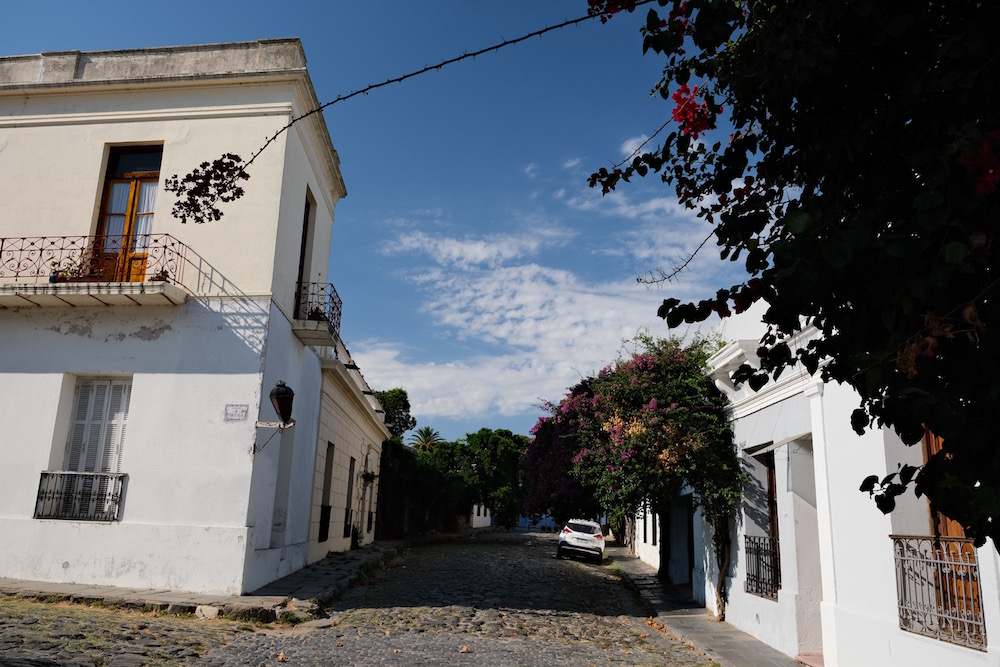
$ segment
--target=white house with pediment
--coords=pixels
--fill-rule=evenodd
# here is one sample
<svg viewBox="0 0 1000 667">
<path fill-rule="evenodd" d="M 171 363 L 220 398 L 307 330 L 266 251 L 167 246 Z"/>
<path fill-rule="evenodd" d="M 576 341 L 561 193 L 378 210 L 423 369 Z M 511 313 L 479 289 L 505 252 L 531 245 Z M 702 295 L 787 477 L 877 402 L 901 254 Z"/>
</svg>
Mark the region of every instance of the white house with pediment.
<svg viewBox="0 0 1000 667">
<path fill-rule="evenodd" d="M 340 164 L 321 114 L 311 115 L 280 134 L 250 167 L 243 198 L 223 204 L 224 217 L 206 224 L 183 224 L 170 214 L 175 199 L 163 183 L 229 152 L 247 158 L 294 118 L 318 106 L 301 45 L 295 38 L 241 43 L 98 52 L 71 51 L 0 58 L 0 404 L 0 418 L 8 425 L 0 446 L 0 577 L 222 593 L 246 593 L 337 550 L 372 541 L 381 444 L 388 436 L 379 407 L 339 336 L 341 302 L 327 275 L 335 203 L 346 194 Z M 293 423 L 281 424 L 268 396 L 280 380 L 294 391 Z"/>
<path fill-rule="evenodd" d="M 897 509 L 883 516 L 859 486 L 867 475 L 895 472 L 899 464 L 920 465 L 937 441 L 928 433 L 922 446 L 906 447 L 892 430 L 871 429 L 859 437 L 850 426 L 850 414 L 861 404 L 856 393 L 846 386 L 825 383 L 802 367 L 788 370 L 756 392 L 732 381 L 732 372 L 744 363 L 757 364 L 756 351 L 766 326 L 760 323 L 765 304 L 758 304 L 746 313 L 729 319 L 720 332 L 731 342 L 709 359 L 709 371 L 730 401 L 735 441 L 750 478 L 733 532 L 732 564 L 727 575 L 727 622 L 806 664 L 830 667 L 908 667 L 915 665 L 983 666 L 1000 664 L 1000 559 L 991 541 L 977 550 L 953 521 L 930 512 L 927 501 L 908 492 L 897 499 Z M 655 524 L 660 544 L 637 544 L 638 556 L 658 567 L 666 567 L 671 581 L 691 588 L 692 597 L 713 609 L 717 571 L 710 532 L 682 497 L 670 506 L 668 526 L 661 526 L 651 514 L 644 519 Z M 794 351 L 818 333 L 808 327 L 788 342 Z M 637 543 L 642 541 L 642 528 L 637 526 Z"/>
</svg>

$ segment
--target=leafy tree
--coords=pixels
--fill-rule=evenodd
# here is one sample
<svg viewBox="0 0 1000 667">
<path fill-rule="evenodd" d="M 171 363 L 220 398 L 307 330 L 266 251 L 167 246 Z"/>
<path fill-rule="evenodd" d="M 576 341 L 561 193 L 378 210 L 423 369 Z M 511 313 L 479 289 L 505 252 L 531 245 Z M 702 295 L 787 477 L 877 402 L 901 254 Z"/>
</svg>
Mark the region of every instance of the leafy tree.
<svg viewBox="0 0 1000 667">
<path fill-rule="evenodd" d="M 424 512 L 424 529 L 454 529 L 458 518 L 469 514 L 479 496 L 470 473 L 471 452 L 463 441 L 450 441 L 440 440 L 433 447 L 417 451 L 421 474 L 418 496 Z"/>
<path fill-rule="evenodd" d="M 600 503 L 612 515 L 634 517 L 644 502 L 651 502 L 656 513 L 686 485 L 694 490 L 693 500 L 712 529 L 719 574 L 715 589 L 720 618 L 725 618 L 725 577 L 730 564 L 731 535 L 730 522 L 736 511 L 744 478 L 732 439 L 732 434 L 726 411 L 727 401 L 704 371 L 706 360 L 717 344 L 700 338 L 686 346 L 678 339 L 654 339 L 645 334 L 634 339 L 639 348 L 631 357 L 606 368 L 589 381 L 594 397 L 580 403 L 579 447 L 573 472 L 596 489 Z"/>
<path fill-rule="evenodd" d="M 532 430 L 533 438 L 524 453 L 521 464 L 521 472 L 525 495 L 524 513 L 530 516 L 551 515 L 558 524 L 575 517 L 586 518 L 601 515 L 602 509 L 595 496 L 595 489 L 585 485 L 572 473 L 574 457 L 579 450 L 578 443 L 582 405 L 588 405 L 594 395 L 587 380 L 571 388 L 559 405 L 547 404 L 546 409 L 550 414 L 540 418 Z"/>
<path fill-rule="evenodd" d="M 430 427 L 420 427 L 414 434 L 410 436 L 409 444 L 417 450 L 430 450 L 438 443 L 443 440 L 439 432 Z"/>
<path fill-rule="evenodd" d="M 530 441 L 526 436 L 516 435 L 505 429 L 494 430 L 483 428 L 477 432 L 466 435 L 465 445 L 467 450 L 467 473 L 479 500 L 490 508 L 499 523 L 509 528 L 517 524 L 524 502 L 524 493 L 520 477 L 521 459 Z"/>
<path fill-rule="evenodd" d="M 384 410 L 384 423 L 394 438 L 401 438 L 405 432 L 414 428 L 417 422 L 410 414 L 410 405 L 406 389 L 397 387 L 384 391 L 376 391 L 375 396 Z"/>
<path fill-rule="evenodd" d="M 720 0 L 659 0 L 642 29 L 643 49 L 664 59 L 664 72 L 653 88 L 668 104 L 675 127 L 658 146 L 590 177 L 606 193 L 634 177 L 656 174 L 674 189 L 681 202 L 712 224 L 722 258 L 744 262 L 749 279 L 694 304 L 668 297 L 659 310 L 670 326 L 741 312 L 758 299 L 767 299 L 769 332 L 762 341 L 760 369 L 743 368 L 741 377 L 756 388 L 798 362 L 827 380 L 848 383 L 862 397 L 851 423 L 858 433 L 873 425 L 893 427 L 907 444 L 919 443 L 926 427 L 944 440 L 943 450 L 918 471 L 908 466 L 881 481 L 868 479 L 862 489 L 875 493 L 879 508 L 888 513 L 910 482 L 938 510 L 961 523 L 980 546 L 989 535 L 1000 550 L 1000 460 L 992 421 L 1000 399 L 1000 385 L 992 372 L 1000 355 L 1000 300 L 996 295 L 1000 257 L 1000 81 L 994 35 L 1000 20 L 1000 4 L 970 0 L 932 0 L 914 3 Z M 606 20 L 618 11 L 634 9 L 635 0 L 588 0 L 592 12 Z M 784 340 L 805 322 L 823 333 L 803 349 L 791 350 Z"/>
</svg>

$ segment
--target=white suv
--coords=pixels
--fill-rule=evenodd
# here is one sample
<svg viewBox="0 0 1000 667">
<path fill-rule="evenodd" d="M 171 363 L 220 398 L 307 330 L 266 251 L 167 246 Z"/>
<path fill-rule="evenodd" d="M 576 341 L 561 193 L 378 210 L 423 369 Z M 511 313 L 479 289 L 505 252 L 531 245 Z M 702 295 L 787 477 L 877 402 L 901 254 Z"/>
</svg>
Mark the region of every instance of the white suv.
<svg viewBox="0 0 1000 667">
<path fill-rule="evenodd" d="M 583 554 L 592 558 L 596 564 L 600 565 L 603 561 L 605 546 L 604 536 L 600 525 L 594 521 L 578 519 L 572 519 L 566 525 L 559 535 L 559 539 L 556 554 L 557 558 L 562 558 L 567 552 Z"/>
</svg>

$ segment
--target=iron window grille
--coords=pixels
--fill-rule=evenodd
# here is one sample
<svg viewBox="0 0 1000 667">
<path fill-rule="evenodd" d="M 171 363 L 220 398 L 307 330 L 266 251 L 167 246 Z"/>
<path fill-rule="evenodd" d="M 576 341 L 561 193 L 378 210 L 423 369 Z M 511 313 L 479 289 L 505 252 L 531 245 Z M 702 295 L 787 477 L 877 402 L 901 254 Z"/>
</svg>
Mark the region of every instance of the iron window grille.
<svg viewBox="0 0 1000 667">
<path fill-rule="evenodd" d="M 778 539 L 770 536 L 745 536 L 745 552 L 747 564 L 747 572 L 745 586 L 745 592 L 769 599 L 776 600 L 778 591 L 781 586 L 779 547 Z"/>
<path fill-rule="evenodd" d="M 107 522 L 119 520 L 119 515 L 126 473 L 50 471 L 43 471 L 41 475 L 34 516 L 37 519 L 55 519 L 85 521 L 100 521 Z"/>
<path fill-rule="evenodd" d="M 981 591 L 977 552 L 972 541 L 964 538 L 892 535 L 897 587 L 897 600 L 900 629 L 946 642 L 982 651 L 986 651 L 987 639 L 981 601 Z"/>
</svg>

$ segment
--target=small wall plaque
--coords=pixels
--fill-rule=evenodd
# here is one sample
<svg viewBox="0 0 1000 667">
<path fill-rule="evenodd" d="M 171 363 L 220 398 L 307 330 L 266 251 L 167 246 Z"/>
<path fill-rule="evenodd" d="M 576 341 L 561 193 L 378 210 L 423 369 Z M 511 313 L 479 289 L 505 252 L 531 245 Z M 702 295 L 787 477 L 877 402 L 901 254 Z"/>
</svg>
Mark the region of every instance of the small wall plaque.
<svg viewBox="0 0 1000 667">
<path fill-rule="evenodd" d="M 226 404 L 225 408 L 224 419 L 225 422 L 244 422 L 248 420 L 249 404 Z"/>
</svg>

